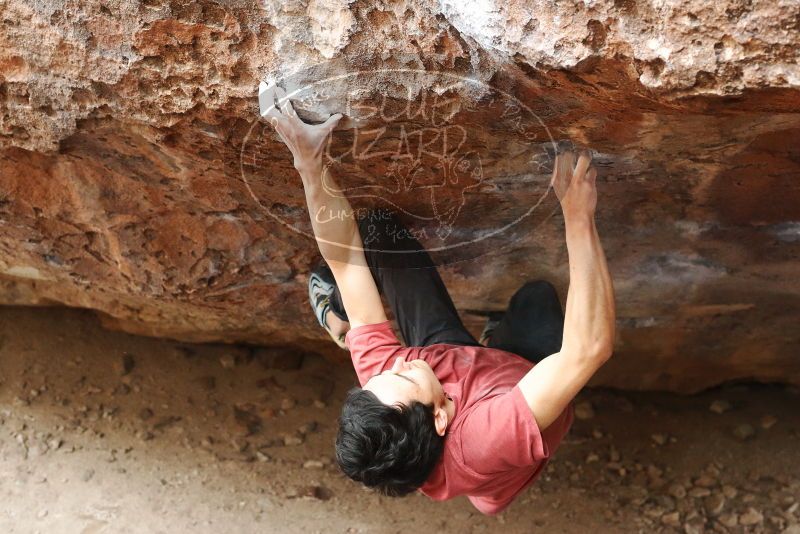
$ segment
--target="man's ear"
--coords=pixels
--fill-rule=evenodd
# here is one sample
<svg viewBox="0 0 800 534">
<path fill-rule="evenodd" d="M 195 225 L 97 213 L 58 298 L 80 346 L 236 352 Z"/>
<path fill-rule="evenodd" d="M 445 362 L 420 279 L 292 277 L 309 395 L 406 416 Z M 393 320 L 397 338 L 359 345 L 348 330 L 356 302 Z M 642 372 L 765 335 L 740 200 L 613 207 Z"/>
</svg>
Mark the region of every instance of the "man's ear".
<svg viewBox="0 0 800 534">
<path fill-rule="evenodd" d="M 448 425 L 448 415 L 443 405 L 438 407 L 434 408 L 434 421 L 437 434 L 443 437 Z"/>
</svg>

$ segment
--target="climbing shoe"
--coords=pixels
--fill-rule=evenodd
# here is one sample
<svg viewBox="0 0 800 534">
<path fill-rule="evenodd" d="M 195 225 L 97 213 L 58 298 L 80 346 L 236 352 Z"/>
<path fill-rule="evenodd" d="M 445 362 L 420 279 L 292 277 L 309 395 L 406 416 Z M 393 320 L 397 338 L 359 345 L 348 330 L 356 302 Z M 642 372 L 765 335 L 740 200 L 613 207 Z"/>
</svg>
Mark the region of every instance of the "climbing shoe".
<svg viewBox="0 0 800 534">
<path fill-rule="evenodd" d="M 491 312 L 488 317 L 485 325 L 480 337 L 479 342 L 481 345 L 488 346 L 494 331 L 501 321 L 504 315 L 504 312 Z"/>
<path fill-rule="evenodd" d="M 340 348 L 347 350 L 345 342 L 345 333 L 339 336 L 335 336 L 328 327 L 326 319 L 327 313 L 330 309 L 330 298 L 336 288 L 335 281 L 331 272 L 327 265 L 322 265 L 310 273 L 308 285 L 309 299 L 314 313 L 319 323 L 331 337 Z"/>
</svg>

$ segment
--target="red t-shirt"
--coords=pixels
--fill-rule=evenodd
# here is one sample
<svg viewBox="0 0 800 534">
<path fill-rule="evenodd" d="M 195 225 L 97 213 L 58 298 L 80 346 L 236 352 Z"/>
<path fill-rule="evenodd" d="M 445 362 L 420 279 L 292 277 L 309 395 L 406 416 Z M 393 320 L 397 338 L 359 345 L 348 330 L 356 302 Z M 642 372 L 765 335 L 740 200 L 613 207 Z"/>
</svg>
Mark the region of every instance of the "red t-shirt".
<svg viewBox="0 0 800 534">
<path fill-rule="evenodd" d="M 444 500 L 466 494 L 475 507 L 484 514 L 496 514 L 506 508 L 520 492 L 537 478 L 567 432 L 573 420 L 573 409 L 571 403 L 545 431 L 541 431 L 517 384 L 534 365 L 520 356 L 500 350 L 483 347 L 437 344 L 425 347 L 403 347 L 387 322 L 352 328 L 345 338 L 362 387 L 369 378 L 391 367 L 396 357 L 405 356 L 406 360 L 421 359 L 428 363 L 455 404 L 455 415 L 448 425 L 442 458 L 420 491 L 435 500 Z"/>
</svg>

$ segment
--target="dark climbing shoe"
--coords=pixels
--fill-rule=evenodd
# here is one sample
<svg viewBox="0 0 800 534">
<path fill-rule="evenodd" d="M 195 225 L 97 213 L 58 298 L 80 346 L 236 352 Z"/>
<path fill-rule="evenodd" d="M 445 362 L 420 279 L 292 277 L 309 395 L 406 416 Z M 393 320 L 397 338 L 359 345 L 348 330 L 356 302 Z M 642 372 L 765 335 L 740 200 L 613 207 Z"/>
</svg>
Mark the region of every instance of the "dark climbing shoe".
<svg viewBox="0 0 800 534">
<path fill-rule="evenodd" d="M 480 337 L 479 342 L 481 345 L 488 346 L 491 339 L 493 333 L 496 328 L 500 323 L 504 315 L 504 312 L 491 312 L 488 317 L 485 325 Z"/>
</svg>

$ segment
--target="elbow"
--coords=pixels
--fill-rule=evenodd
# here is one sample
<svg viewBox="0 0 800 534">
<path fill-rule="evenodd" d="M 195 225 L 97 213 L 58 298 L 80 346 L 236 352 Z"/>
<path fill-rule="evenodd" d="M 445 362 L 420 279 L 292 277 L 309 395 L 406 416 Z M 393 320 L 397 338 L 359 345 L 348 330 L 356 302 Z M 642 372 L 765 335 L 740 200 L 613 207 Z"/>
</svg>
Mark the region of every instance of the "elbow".
<svg viewBox="0 0 800 534">
<path fill-rule="evenodd" d="M 593 354 L 594 359 L 598 361 L 600 365 L 606 363 L 611 357 L 613 353 L 613 343 L 607 343 L 609 344 L 604 344 L 595 348 Z"/>
<path fill-rule="evenodd" d="M 602 365 L 610 359 L 614 350 L 614 341 L 613 336 L 604 336 L 595 340 L 586 346 L 585 353 L 598 366 Z"/>
<path fill-rule="evenodd" d="M 560 352 L 574 355 L 578 359 L 586 365 L 597 369 L 608 361 L 613 353 L 613 342 L 609 341 L 599 341 L 594 343 L 573 345 L 574 344 L 563 345 Z"/>
<path fill-rule="evenodd" d="M 598 336 L 594 339 L 593 348 L 593 354 L 603 363 L 607 362 L 611 357 L 614 351 L 615 337 L 615 322 L 612 318 L 607 325 Z"/>
</svg>

